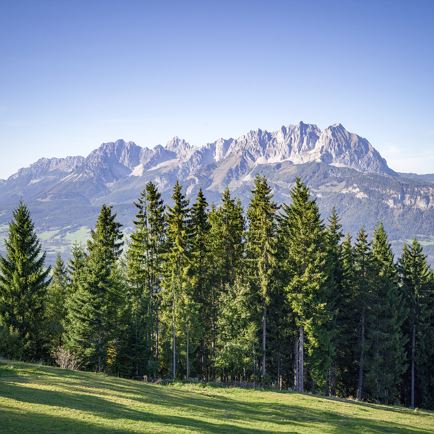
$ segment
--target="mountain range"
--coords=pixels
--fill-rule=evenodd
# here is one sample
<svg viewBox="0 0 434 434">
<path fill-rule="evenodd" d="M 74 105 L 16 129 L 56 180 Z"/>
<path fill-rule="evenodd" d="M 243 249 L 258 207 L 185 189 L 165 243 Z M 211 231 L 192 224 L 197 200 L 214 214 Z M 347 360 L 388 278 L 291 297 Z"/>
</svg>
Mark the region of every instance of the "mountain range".
<svg viewBox="0 0 434 434">
<path fill-rule="evenodd" d="M 210 203 L 218 203 L 222 191 L 227 187 L 247 205 L 255 174 L 264 174 L 272 184 L 276 202 L 288 202 L 290 189 L 297 176 L 307 183 L 318 202 L 325 220 L 333 207 L 338 211 L 345 231 L 355 234 L 362 225 L 370 232 L 378 221 L 383 222 L 397 251 L 405 240 L 418 237 L 423 243 L 430 262 L 434 263 L 434 174 L 423 175 L 398 173 L 391 169 L 386 161 L 367 139 L 348 131 L 339 123 L 321 130 L 316 125 L 300 122 L 294 125 L 283 126 L 277 131 L 253 130 L 237 138 L 220 139 L 199 147 L 192 146 L 185 140 L 175 137 L 164 146 L 158 145 L 153 148 L 141 147 L 132 142 L 121 140 L 102 144 L 86 157 L 44 158 L 10 176 L 7 180 L 0 180 L 0 237 L 5 236 L 12 211 L 21 198 L 29 205 L 39 233 L 51 259 L 57 251 L 67 255 L 73 241 L 84 241 L 95 222 L 100 206 L 104 203 L 113 204 L 126 231 L 130 231 L 135 207 L 131 205 L 149 180 L 155 181 L 165 200 L 170 200 L 171 189 L 177 179 L 184 185 L 187 196 L 193 197 L 202 186 Z"/>
</svg>

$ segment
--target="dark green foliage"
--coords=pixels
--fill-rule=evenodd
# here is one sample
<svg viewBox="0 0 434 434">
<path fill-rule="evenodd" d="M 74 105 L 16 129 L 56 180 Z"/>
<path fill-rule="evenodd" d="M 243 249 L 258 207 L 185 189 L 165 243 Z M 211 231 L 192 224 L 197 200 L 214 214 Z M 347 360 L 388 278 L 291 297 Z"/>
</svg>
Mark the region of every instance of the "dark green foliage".
<svg viewBox="0 0 434 434">
<path fill-rule="evenodd" d="M 192 236 L 190 218 L 190 211 L 188 207 L 188 202 L 183 194 L 181 185 L 177 182 L 173 191 L 173 206 L 167 208 L 167 250 L 165 254 L 163 287 L 161 293 L 161 318 L 164 328 L 162 337 L 165 341 L 165 362 L 167 371 L 171 370 L 173 379 L 177 377 L 177 370 L 179 361 L 183 367 L 183 372 L 188 378 L 190 374 L 190 356 L 194 348 L 199 330 L 197 319 L 198 315 L 198 306 L 194 299 L 190 275 L 191 260 L 190 255 Z M 182 353 L 185 357 L 184 361 L 179 360 Z"/>
<path fill-rule="evenodd" d="M 248 229 L 246 235 L 246 264 L 250 281 L 250 285 L 254 292 L 254 296 L 251 301 L 257 306 L 258 318 L 258 327 L 261 331 L 261 371 L 262 381 L 266 381 L 267 355 L 267 324 L 268 316 L 272 316 L 272 313 L 268 312 L 271 299 L 271 289 L 272 277 L 276 267 L 276 246 L 277 242 L 276 229 L 276 217 L 277 205 L 273 202 L 271 189 L 264 177 L 256 176 L 252 196 L 247 212 L 248 222 Z"/>
<path fill-rule="evenodd" d="M 120 225 L 116 220 L 116 215 L 112 213 L 111 207 L 103 205 L 97 221 L 96 228 L 92 231 L 91 238 L 88 242 L 88 252 L 84 272 L 78 284 L 78 288 L 72 295 L 69 303 L 68 320 L 68 328 L 66 332 L 66 345 L 82 362 L 83 366 L 99 371 L 111 366 L 116 357 L 117 352 L 116 332 L 119 325 L 117 318 L 120 301 L 121 281 L 116 265 L 122 249 L 122 234 L 120 230 Z"/>
<path fill-rule="evenodd" d="M 144 190 L 135 205 L 137 209 L 137 213 L 134 222 L 134 230 L 131 236 L 131 240 L 126 255 L 126 270 L 127 286 L 126 309 L 125 317 L 128 325 L 126 333 L 128 344 L 124 355 L 129 359 L 133 367 L 133 371 L 136 376 L 143 375 L 147 366 L 147 359 L 149 359 L 150 319 L 150 315 L 152 295 L 152 291 L 149 280 L 148 260 L 149 240 L 146 199 L 146 190 Z"/>
<path fill-rule="evenodd" d="M 329 223 L 325 231 L 325 246 L 327 254 L 326 262 L 327 268 L 326 298 L 328 306 L 327 308 L 331 318 L 326 323 L 327 333 L 330 339 L 330 345 L 324 357 L 330 357 L 330 364 L 327 382 L 328 393 L 332 395 L 336 394 L 337 357 L 336 353 L 338 345 L 342 342 L 340 336 L 343 326 L 341 315 L 344 309 L 344 305 L 347 301 L 344 297 L 348 296 L 344 293 L 343 282 L 343 257 L 341 241 L 343 237 L 342 227 L 335 209 L 333 209 L 329 219 Z"/>
<path fill-rule="evenodd" d="M 396 265 L 384 226 L 378 225 L 371 241 L 363 228 L 353 245 L 349 235 L 344 240 L 338 214 L 333 210 L 327 225 L 323 225 L 316 201 L 299 178 L 291 191 L 291 203 L 278 214 L 268 182 L 260 175 L 255 182 L 246 222 L 240 202 L 231 197 L 229 190 L 223 191 L 221 205 L 209 207 L 202 189 L 191 207 L 178 182 L 174 187 L 171 206 L 166 209 L 155 185 L 149 182 L 137 201 L 134 228 L 126 254 L 122 257 L 122 233 L 110 206 L 103 206 L 86 250 L 75 244 L 67 268 L 59 256 L 56 262 L 50 284 L 42 252 L 26 207 L 22 203 L 15 212 L 6 246 L 6 256 L 0 263 L 0 353 L 9 357 L 32 359 L 48 358 L 50 352 L 58 364 L 75 365 L 78 360 L 82 368 L 131 377 L 166 377 L 266 384 L 282 389 L 287 387 L 384 403 L 404 403 L 410 406 L 434 407 L 434 278 L 418 241 L 404 247 L 402 256 Z"/>
<path fill-rule="evenodd" d="M 369 320 L 367 332 L 367 341 L 368 345 L 367 352 L 366 396 L 374 401 L 386 403 L 397 403 L 399 398 L 399 382 L 405 368 L 404 347 L 404 337 L 402 333 L 402 326 L 406 313 L 398 284 L 398 277 L 393 255 L 384 227 L 381 223 L 375 230 L 372 245 L 372 253 L 374 265 L 374 277 L 371 296 L 371 305 L 369 311 Z"/>
<path fill-rule="evenodd" d="M 251 303 L 251 291 L 249 287 L 249 283 L 242 279 L 242 277 L 238 277 L 233 284 L 227 286 L 226 291 L 221 293 L 219 303 L 221 307 L 217 325 L 218 331 L 216 365 L 221 378 L 225 381 L 229 379 L 241 381 L 248 379 L 251 375 L 255 373 L 255 357 L 257 348 L 257 335 L 258 327 L 250 309 Z"/>
<path fill-rule="evenodd" d="M 34 228 L 29 211 L 25 204 L 21 202 L 13 214 L 13 219 L 9 226 L 8 237 L 5 242 L 6 256 L 0 259 L 0 321 L 5 337 L 10 341 L 8 346 L 2 349 L 5 356 L 18 358 L 26 360 L 38 360 L 46 357 L 48 340 L 44 332 L 45 306 L 50 269 L 45 267 L 45 254 L 41 250 L 41 245 Z"/>
<path fill-rule="evenodd" d="M 336 393 L 340 396 L 356 396 L 357 362 L 359 354 L 357 350 L 358 342 L 358 336 L 357 332 L 359 323 L 358 305 L 356 299 L 356 282 L 358 278 L 355 272 L 355 256 L 352 244 L 351 236 L 347 235 L 341 245 L 341 260 L 340 265 L 341 275 L 340 292 L 335 300 L 335 322 L 336 326 L 335 345 L 336 357 L 335 361 L 336 367 Z"/>
<path fill-rule="evenodd" d="M 200 341 L 197 350 L 195 367 L 195 371 L 205 378 L 209 375 L 210 361 L 211 357 L 210 338 L 212 334 L 212 324 L 213 306 L 210 299 L 211 292 L 210 287 L 212 260 L 210 253 L 210 241 L 209 239 L 211 226 L 209 221 L 208 208 L 208 204 L 202 190 L 200 189 L 191 210 L 191 232 L 192 230 L 190 258 L 191 263 L 190 272 L 190 277 L 192 288 L 192 296 L 197 305 L 198 313 L 202 327 L 198 327 L 199 332 L 197 337 Z"/>
<path fill-rule="evenodd" d="M 371 246 L 366 231 L 362 228 L 358 235 L 354 249 L 354 277 L 353 284 L 355 311 L 355 317 L 357 321 L 357 335 L 356 356 L 358 373 L 356 383 L 356 397 L 360 400 L 366 397 L 365 390 L 366 362 L 367 358 L 368 343 L 367 336 L 370 324 L 371 316 L 371 312 L 373 305 L 373 293 L 375 282 L 375 274 L 374 261 Z"/>
<path fill-rule="evenodd" d="M 46 315 L 47 333 L 50 341 L 49 346 L 50 353 L 52 353 L 57 349 L 62 346 L 63 342 L 64 328 L 67 311 L 67 302 L 69 289 L 67 272 L 65 264 L 60 255 L 58 255 L 53 269 L 51 282 L 48 288 L 46 311 Z"/>
<path fill-rule="evenodd" d="M 407 368 L 403 377 L 402 391 L 404 402 L 412 407 L 418 406 L 433 408 L 434 404 L 433 390 L 434 382 L 433 366 L 434 360 L 434 282 L 433 273 L 429 268 L 421 246 L 418 241 L 414 240 L 411 244 L 404 246 L 402 255 L 399 261 L 399 271 L 403 296 L 403 301 L 407 309 L 408 314 L 403 326 L 403 332 L 407 338 L 406 353 Z"/>
<path fill-rule="evenodd" d="M 215 378 L 215 370 L 213 366 L 213 362 L 217 356 L 216 350 L 218 334 L 220 333 L 218 323 L 222 310 L 226 307 L 221 303 L 228 288 L 233 286 L 236 278 L 241 272 L 244 254 L 244 236 L 245 221 L 240 201 L 232 198 L 227 188 L 222 195 L 221 205 L 217 208 L 212 207 L 209 217 L 210 224 L 209 241 L 211 261 L 210 280 L 208 291 L 208 315 L 204 324 L 206 333 L 205 340 L 209 355 L 210 363 L 207 369 L 206 378 Z"/>
<path fill-rule="evenodd" d="M 325 243 L 325 233 L 316 202 L 310 196 L 309 190 L 298 178 L 296 184 L 291 191 L 292 204 L 283 206 L 280 229 L 285 243 L 284 247 L 285 253 L 284 265 L 288 278 L 286 289 L 289 304 L 294 315 L 298 333 L 295 358 L 296 362 L 295 386 L 299 391 L 303 391 L 306 378 L 305 368 L 308 367 L 308 374 L 315 386 L 322 388 L 326 386 L 331 364 L 332 351 L 331 346 L 331 336 L 328 324 L 331 319 L 331 312 L 328 305 L 327 276 L 327 251 Z"/>
</svg>

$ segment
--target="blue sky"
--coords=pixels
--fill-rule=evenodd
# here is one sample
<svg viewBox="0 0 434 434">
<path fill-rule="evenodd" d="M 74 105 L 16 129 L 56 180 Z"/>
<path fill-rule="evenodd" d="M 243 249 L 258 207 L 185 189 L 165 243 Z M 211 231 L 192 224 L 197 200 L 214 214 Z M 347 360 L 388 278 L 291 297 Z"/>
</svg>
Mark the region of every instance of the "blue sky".
<svg viewBox="0 0 434 434">
<path fill-rule="evenodd" d="M 144 146 L 154 146 L 178 135 L 197 145 L 222 137 L 237 136 L 251 129 L 260 128 L 271 130 L 302 120 L 324 127 L 337 122 L 369 139 L 396 170 L 434 173 L 434 1 L 354 1 L 277 1 L 234 0 L 230 1 L 38 0 L 0 0 L 0 179 L 43 156 L 86 155 L 102 142 L 123 138 Z"/>
</svg>

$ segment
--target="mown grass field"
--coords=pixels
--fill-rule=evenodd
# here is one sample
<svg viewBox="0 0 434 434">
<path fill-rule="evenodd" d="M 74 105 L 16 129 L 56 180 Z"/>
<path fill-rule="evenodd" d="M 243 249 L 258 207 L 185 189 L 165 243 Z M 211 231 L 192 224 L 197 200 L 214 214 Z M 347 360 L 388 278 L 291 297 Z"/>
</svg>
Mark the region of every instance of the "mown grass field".
<svg viewBox="0 0 434 434">
<path fill-rule="evenodd" d="M 75 372 L 49 367 L 3 361 L 0 365 L 0 433 L 14 434 L 37 433 L 139 433 L 148 432 L 171 433 L 266 433 L 270 432 L 283 433 L 434 433 L 434 413 L 423 411 L 351 402 L 285 392 L 281 393 L 230 388 L 226 389 L 200 385 L 182 384 L 167 386 L 153 385 L 91 373 Z"/>
</svg>

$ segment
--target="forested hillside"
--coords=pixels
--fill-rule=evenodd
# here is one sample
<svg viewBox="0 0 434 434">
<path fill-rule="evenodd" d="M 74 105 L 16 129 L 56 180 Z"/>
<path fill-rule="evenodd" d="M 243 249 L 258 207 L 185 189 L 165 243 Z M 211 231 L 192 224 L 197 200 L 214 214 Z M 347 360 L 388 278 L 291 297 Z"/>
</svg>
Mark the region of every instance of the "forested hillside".
<svg viewBox="0 0 434 434">
<path fill-rule="evenodd" d="M 256 176 L 247 209 L 225 189 L 219 206 L 210 206 L 201 189 L 192 204 L 187 199 L 180 183 L 174 185 L 171 202 L 165 205 L 155 184 L 149 182 L 135 203 L 134 230 L 129 240 L 123 239 L 121 227 L 111 206 L 103 205 L 87 246 L 75 245 L 67 264 L 59 256 L 52 270 L 45 265 L 45 258 L 27 206 L 20 203 L 9 226 L 5 253 L 0 262 L 0 353 L 7 358 L 55 363 L 62 366 L 149 380 L 160 378 L 187 379 L 238 384 L 253 384 L 389 404 L 401 403 L 413 407 L 434 408 L 434 276 L 418 241 L 406 244 L 399 258 L 395 259 L 384 227 L 380 221 L 371 235 L 362 227 L 355 238 L 343 233 L 338 215 L 322 216 L 308 188 L 298 178 L 292 189 L 290 205 L 275 203 L 270 185 L 264 177 Z"/>
</svg>

